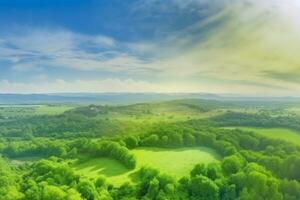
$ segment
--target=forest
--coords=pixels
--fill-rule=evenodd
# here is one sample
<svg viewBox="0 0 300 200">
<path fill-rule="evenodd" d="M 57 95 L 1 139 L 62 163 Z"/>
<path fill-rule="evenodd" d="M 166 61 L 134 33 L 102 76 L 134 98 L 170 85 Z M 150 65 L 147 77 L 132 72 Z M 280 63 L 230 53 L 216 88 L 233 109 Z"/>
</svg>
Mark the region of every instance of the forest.
<svg viewBox="0 0 300 200">
<path fill-rule="evenodd" d="M 186 99 L 173 101 L 110 106 L 96 105 L 67 105 L 44 105 L 43 112 L 35 106 L 29 107 L 0 107 L 0 137 L 0 200 L 131 200 L 135 199 L 150 200 L 254 200 L 300 200 L 300 145 L 286 140 L 288 134 L 282 139 L 270 136 L 254 131 L 245 130 L 241 127 L 253 127 L 260 129 L 279 128 L 293 130 L 300 135 L 300 116 L 297 110 L 300 105 L 287 103 L 284 107 L 257 102 L 253 103 L 212 101 L 196 99 Z M 29 114 L 23 115 L 24 110 Z"/>
</svg>

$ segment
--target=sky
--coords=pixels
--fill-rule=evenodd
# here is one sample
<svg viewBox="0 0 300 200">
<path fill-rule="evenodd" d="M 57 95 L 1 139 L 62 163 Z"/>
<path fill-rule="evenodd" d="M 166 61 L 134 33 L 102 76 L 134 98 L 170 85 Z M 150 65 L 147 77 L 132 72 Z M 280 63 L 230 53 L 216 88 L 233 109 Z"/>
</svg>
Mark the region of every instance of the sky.
<svg viewBox="0 0 300 200">
<path fill-rule="evenodd" d="M 197 92 L 259 96 L 300 96 L 300 12 L 300 0 L 129 0 L 0 0 L 0 93 L 48 93 L 71 92 L 157 92 L 162 93 L 185 92 Z"/>
</svg>

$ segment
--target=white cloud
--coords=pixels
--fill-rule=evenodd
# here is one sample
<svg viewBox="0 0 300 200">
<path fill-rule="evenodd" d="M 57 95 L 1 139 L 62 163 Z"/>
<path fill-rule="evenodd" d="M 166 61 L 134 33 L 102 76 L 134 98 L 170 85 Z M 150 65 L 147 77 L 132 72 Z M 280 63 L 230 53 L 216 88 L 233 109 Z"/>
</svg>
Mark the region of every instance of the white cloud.
<svg viewBox="0 0 300 200">
<path fill-rule="evenodd" d="M 116 41 L 112 38 L 106 36 L 102 36 L 103 35 L 99 36 L 94 37 L 96 38 L 90 37 L 90 39 L 91 41 L 98 45 L 111 47 L 115 47 L 116 45 Z"/>
<path fill-rule="evenodd" d="M 143 65 L 145 61 L 134 54 L 139 53 L 143 53 L 141 49 L 138 50 L 131 48 L 129 44 L 118 42 L 109 37 L 100 35 L 94 36 L 90 36 L 79 34 L 64 30 L 52 30 L 48 29 L 42 30 L 34 30 L 28 32 L 10 35 L 1 40 L 0 47 L 0 61 L 3 60 L 13 62 L 12 66 L 19 71 L 37 68 L 50 67 L 62 67 L 85 71 L 98 70 L 102 71 L 119 72 L 124 71 L 129 72 L 133 71 Z M 141 69 L 136 72 L 142 71 Z"/>
<path fill-rule="evenodd" d="M 270 1 L 248 0 L 217 0 L 213 1 L 205 0 L 191 0 L 185 1 L 171 0 L 172 4 L 183 10 L 188 9 L 196 4 L 203 10 L 202 5 L 219 2 L 223 2 L 223 8 L 219 10 L 214 10 L 207 18 L 203 18 L 186 28 L 158 41 L 149 41 L 134 43 L 119 41 L 103 35 L 95 36 L 84 35 L 65 30 L 46 29 L 42 30 L 33 29 L 26 33 L 10 35 L 0 37 L 0 60 L 10 61 L 12 68 L 19 71 L 40 69 L 45 66 L 56 68 L 62 67 L 82 71 L 93 71 L 119 73 L 125 73 L 138 79 L 142 76 L 146 75 L 156 80 L 156 84 L 152 83 L 115 79 L 108 79 L 100 81 L 94 81 L 52 82 L 42 86 L 50 90 L 67 91 L 73 91 L 74 87 L 86 91 L 94 90 L 117 91 L 135 90 L 142 91 L 190 91 L 243 92 L 247 91 L 264 93 L 266 91 L 285 93 L 284 88 L 289 92 L 298 92 L 300 86 L 299 82 L 288 80 L 288 74 L 296 74 L 300 69 L 300 60 L 298 54 L 300 50 L 300 32 L 299 11 L 300 5 L 297 0 L 290 0 L 284 1 L 278 0 Z M 41 85 L 9 83 L 2 82 L 2 84 L 20 91 L 23 86 L 25 91 L 41 91 Z M 148 0 L 139 5 L 146 9 L 156 7 L 158 0 Z M 167 12 L 168 7 L 165 2 L 160 12 Z M 95 88 L 93 84 L 106 86 Z M 158 83 L 163 81 L 170 82 L 162 85 Z M 285 77 L 280 79 L 280 74 Z"/>
<path fill-rule="evenodd" d="M 15 64 L 11 65 L 11 69 L 14 71 L 20 72 L 35 71 L 41 71 L 41 69 L 38 65 L 38 64 L 34 62 L 30 62 L 28 63 L 23 63 Z"/>
<path fill-rule="evenodd" d="M 68 81 L 60 79 L 50 82 L 33 83 L 16 82 L 12 82 L 5 80 L 0 81 L 0 93 L 48 93 L 71 92 L 148 92 L 163 91 L 167 88 L 161 88 L 160 85 L 138 80 L 128 79 L 123 80 L 119 79 L 114 79 L 92 80 L 80 80 L 80 79 L 72 81 Z"/>
<path fill-rule="evenodd" d="M 42 80 L 35 79 L 39 82 L 13 82 L 6 80 L 0 80 L 0 93 L 20 93 L 24 94 L 33 93 L 64 93 L 71 92 L 75 93 L 80 92 L 88 92 L 92 93 L 107 92 L 118 92 L 137 93 L 141 92 L 164 93 L 193 93 L 202 92 L 211 93 L 247 95 L 270 96 L 291 95 L 295 95 L 295 93 L 288 90 L 281 89 L 279 94 L 277 89 L 271 88 L 267 90 L 262 87 L 250 85 L 246 86 L 242 84 L 238 85 L 234 83 L 229 84 L 229 87 L 220 87 L 220 83 L 208 83 L 198 84 L 175 81 L 176 82 L 167 82 L 153 83 L 141 80 L 111 78 L 99 80 L 76 80 L 70 81 L 59 79 L 52 81 L 48 81 L 46 76 L 38 77 Z M 300 86 L 294 90 L 300 92 Z"/>
<path fill-rule="evenodd" d="M 272 87 L 279 92 L 284 86 L 287 90 L 298 91 L 300 86 L 299 81 L 288 80 L 287 75 L 282 79 L 278 76 L 267 76 L 266 71 L 278 72 L 276 74 L 298 74 L 300 69 L 300 60 L 297 54 L 300 50 L 300 38 L 299 13 L 300 3 L 295 0 L 282 1 L 278 0 L 272 1 L 244 0 L 246 1 L 224 1 L 225 5 L 219 12 L 213 13 L 209 17 L 194 24 L 177 35 L 173 36 L 172 41 L 177 45 L 171 45 L 172 49 L 180 49 L 176 56 L 165 59 L 156 60 L 152 65 L 161 67 L 165 76 L 187 79 L 192 77 L 200 81 L 204 78 L 214 81 L 222 81 L 220 87 L 225 88 L 231 87 L 230 83 L 235 82 L 235 86 L 240 85 L 260 85 L 261 89 L 268 91 Z M 217 24 L 217 25 L 207 28 L 207 24 Z M 185 44 L 189 44 L 188 48 L 182 48 Z"/>
</svg>

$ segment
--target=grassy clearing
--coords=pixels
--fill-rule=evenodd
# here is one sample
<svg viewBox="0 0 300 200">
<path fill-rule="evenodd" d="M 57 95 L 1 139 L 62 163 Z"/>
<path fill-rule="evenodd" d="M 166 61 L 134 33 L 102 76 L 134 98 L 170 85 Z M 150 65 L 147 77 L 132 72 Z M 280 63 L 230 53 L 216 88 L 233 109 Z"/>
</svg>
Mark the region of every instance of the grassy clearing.
<svg viewBox="0 0 300 200">
<path fill-rule="evenodd" d="M 193 119 L 202 119 L 214 117 L 214 116 L 222 114 L 222 111 L 216 110 L 212 110 L 214 111 L 204 112 L 167 112 L 155 113 L 140 115 L 129 115 L 117 113 L 112 113 L 105 115 L 98 116 L 98 118 L 103 119 L 116 119 L 116 120 L 132 122 L 137 123 L 147 123 L 168 122 L 174 122 L 185 121 Z"/>
<path fill-rule="evenodd" d="M 189 174 L 194 165 L 198 163 L 208 163 L 216 161 L 218 159 L 218 155 L 212 150 L 207 148 L 187 148 L 173 149 L 151 148 L 141 148 L 132 150 L 135 155 L 137 159 L 137 167 L 145 166 L 149 166 L 154 168 L 158 168 L 161 172 L 169 174 L 178 178 Z"/>
<path fill-rule="evenodd" d="M 137 159 L 137 166 L 135 170 L 129 170 L 117 161 L 108 158 L 104 158 L 92 159 L 82 158 L 74 162 L 74 167 L 77 172 L 82 175 L 90 178 L 94 178 L 100 175 L 103 175 L 107 177 L 109 181 L 115 185 L 119 185 L 127 181 L 132 181 L 134 182 L 137 178 L 137 170 L 143 166 L 149 166 L 158 169 L 162 172 L 173 176 L 179 178 L 183 176 L 188 175 L 191 170 L 195 164 L 200 163 L 208 163 L 216 161 L 220 158 L 216 152 L 211 149 L 207 148 L 186 148 L 174 149 L 152 148 L 140 148 L 132 150 L 135 155 Z"/>
<path fill-rule="evenodd" d="M 84 158 L 80 158 L 74 162 L 74 169 L 81 175 L 88 178 L 95 178 L 101 175 L 103 175 L 107 177 L 110 182 L 116 185 L 120 185 L 125 182 L 127 181 L 131 181 L 130 174 L 134 173 L 132 172 L 134 171 L 128 169 L 118 161 L 108 158 L 102 158 L 92 159 Z"/>
<path fill-rule="evenodd" d="M 35 110 L 35 114 L 38 115 L 56 115 L 61 114 L 65 112 L 74 108 L 76 107 L 72 105 L 40 105 L 42 106 L 37 106 Z"/>
<path fill-rule="evenodd" d="M 69 110 L 75 108 L 75 105 L 68 105 L 0 105 L 0 122 L 2 118 L 3 119 L 12 119 L 25 117 L 29 117 L 37 115 L 56 115 L 64 113 L 64 112 Z"/>
<path fill-rule="evenodd" d="M 300 133 L 289 129 L 281 128 L 265 128 L 247 127 L 235 127 L 242 130 L 251 131 L 258 133 L 271 138 L 284 140 L 295 144 L 300 145 Z"/>
</svg>

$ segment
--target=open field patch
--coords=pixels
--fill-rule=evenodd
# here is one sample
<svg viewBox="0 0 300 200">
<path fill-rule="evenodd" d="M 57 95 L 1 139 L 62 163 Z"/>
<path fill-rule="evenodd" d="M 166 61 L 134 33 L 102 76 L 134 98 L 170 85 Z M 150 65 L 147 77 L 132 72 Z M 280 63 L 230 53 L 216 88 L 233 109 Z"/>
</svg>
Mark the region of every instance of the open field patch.
<svg viewBox="0 0 300 200">
<path fill-rule="evenodd" d="M 154 168 L 158 168 L 161 172 L 169 174 L 179 178 L 185 175 L 189 174 L 195 164 L 200 163 L 208 163 L 213 162 L 218 160 L 218 156 L 212 149 L 199 147 L 197 148 L 187 148 L 173 149 L 151 148 L 140 148 L 132 150 L 137 158 L 137 166 L 140 167 L 145 166 L 149 166 Z"/>
<path fill-rule="evenodd" d="M 260 134 L 270 138 L 279 139 L 289 142 L 299 145 L 300 145 L 300 132 L 284 128 L 267 128 L 249 127 L 227 127 L 230 128 L 236 128 L 247 131 L 252 131 Z"/>
<path fill-rule="evenodd" d="M 35 112 L 35 114 L 40 115 L 56 115 L 61 114 L 65 112 L 74 108 L 75 108 L 75 106 L 69 105 L 43 105 L 36 107 Z"/>
<path fill-rule="evenodd" d="M 147 166 L 158 169 L 162 172 L 173 176 L 179 178 L 189 174 L 195 164 L 200 163 L 209 163 L 214 162 L 219 160 L 219 156 L 213 149 L 198 147 L 200 148 L 183 148 L 175 149 L 153 148 L 139 148 L 132 150 L 137 160 L 137 165 L 135 170 L 129 170 L 119 162 L 109 158 L 96 158 L 92 159 L 84 158 L 75 161 L 73 166 L 78 173 L 84 176 L 91 178 L 95 178 L 98 176 L 103 175 L 107 177 L 109 182 L 113 183 L 115 185 L 119 185 L 127 181 L 134 181 L 137 177 L 136 171 L 143 166 Z"/>
</svg>

